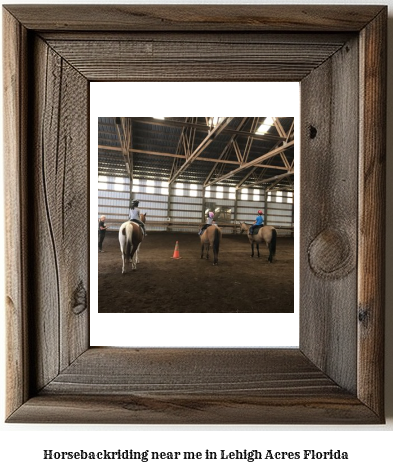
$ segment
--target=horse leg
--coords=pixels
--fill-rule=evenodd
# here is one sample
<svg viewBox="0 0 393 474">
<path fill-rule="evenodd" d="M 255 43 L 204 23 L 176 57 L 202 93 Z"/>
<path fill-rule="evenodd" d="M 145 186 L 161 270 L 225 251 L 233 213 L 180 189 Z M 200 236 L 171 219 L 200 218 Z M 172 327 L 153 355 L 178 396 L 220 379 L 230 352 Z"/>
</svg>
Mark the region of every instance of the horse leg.
<svg viewBox="0 0 393 474">
<path fill-rule="evenodd" d="M 132 270 L 134 271 L 136 270 L 137 262 L 137 252 L 135 252 L 131 262 Z"/>
<path fill-rule="evenodd" d="M 257 249 L 257 253 L 259 259 L 260 258 L 259 245 L 259 243 L 256 244 Z"/>
<path fill-rule="evenodd" d="M 208 243 L 207 246 L 206 255 L 206 259 L 209 259 L 209 253 L 210 247 L 210 243 Z"/>
<path fill-rule="evenodd" d="M 123 250 L 122 252 L 122 274 L 126 273 L 125 272 L 125 256 Z"/>
<path fill-rule="evenodd" d="M 273 255 L 271 245 L 269 242 L 268 247 L 269 252 L 268 261 L 270 263 L 272 263 L 273 259 Z"/>
<path fill-rule="evenodd" d="M 122 254 L 122 274 L 125 274 L 126 272 L 127 260 L 127 256 L 125 252 L 125 250 L 122 246 L 121 250 Z"/>
<path fill-rule="evenodd" d="M 140 262 L 139 257 L 139 252 L 141 244 L 140 242 L 139 245 L 138 244 L 137 249 L 135 253 L 135 264 L 138 264 Z"/>
<path fill-rule="evenodd" d="M 138 255 L 139 245 L 134 245 L 130 255 L 131 268 L 132 268 L 135 272 L 137 264 L 138 260 Z"/>
<path fill-rule="evenodd" d="M 254 257 L 254 242 L 251 242 L 251 257 Z"/>
<path fill-rule="evenodd" d="M 125 250 L 124 245 L 125 247 L 125 242 L 123 238 L 120 238 L 120 247 L 122 258 L 122 273 L 123 275 L 126 271 L 125 265 L 126 259 Z"/>
</svg>

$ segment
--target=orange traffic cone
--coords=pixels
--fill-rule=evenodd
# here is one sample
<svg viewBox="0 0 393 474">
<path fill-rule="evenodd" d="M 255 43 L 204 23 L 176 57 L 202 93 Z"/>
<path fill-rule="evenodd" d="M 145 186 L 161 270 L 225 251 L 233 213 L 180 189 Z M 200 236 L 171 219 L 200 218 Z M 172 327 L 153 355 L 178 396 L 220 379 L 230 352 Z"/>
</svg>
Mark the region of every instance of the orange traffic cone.
<svg viewBox="0 0 393 474">
<path fill-rule="evenodd" d="M 181 258 L 179 252 L 179 245 L 177 240 L 176 243 L 173 255 L 173 257 L 171 258 L 175 259 L 179 259 Z"/>
</svg>

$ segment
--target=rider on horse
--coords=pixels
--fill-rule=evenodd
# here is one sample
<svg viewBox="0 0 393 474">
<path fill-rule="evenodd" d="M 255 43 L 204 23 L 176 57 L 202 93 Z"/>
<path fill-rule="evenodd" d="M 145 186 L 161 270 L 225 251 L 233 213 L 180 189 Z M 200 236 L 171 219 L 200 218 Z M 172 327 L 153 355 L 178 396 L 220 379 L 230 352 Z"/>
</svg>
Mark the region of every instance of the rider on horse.
<svg viewBox="0 0 393 474">
<path fill-rule="evenodd" d="M 211 211 L 210 211 L 206 220 L 206 224 L 203 225 L 203 227 L 201 227 L 198 233 L 200 235 L 202 235 L 203 231 L 208 227 L 212 225 L 213 225 L 214 219 L 214 213 Z"/>
<path fill-rule="evenodd" d="M 130 210 L 129 213 L 129 220 L 133 222 L 136 222 L 141 228 L 143 232 L 144 236 L 147 236 L 144 223 L 140 220 L 140 210 L 138 209 L 139 201 L 137 200 L 133 200 L 131 204 Z"/>
<path fill-rule="evenodd" d="M 249 230 L 249 235 L 253 235 L 254 228 L 258 227 L 262 227 L 264 224 L 264 219 L 263 212 L 262 210 L 258 210 L 258 214 L 255 221 L 254 222 L 251 226 Z"/>
</svg>

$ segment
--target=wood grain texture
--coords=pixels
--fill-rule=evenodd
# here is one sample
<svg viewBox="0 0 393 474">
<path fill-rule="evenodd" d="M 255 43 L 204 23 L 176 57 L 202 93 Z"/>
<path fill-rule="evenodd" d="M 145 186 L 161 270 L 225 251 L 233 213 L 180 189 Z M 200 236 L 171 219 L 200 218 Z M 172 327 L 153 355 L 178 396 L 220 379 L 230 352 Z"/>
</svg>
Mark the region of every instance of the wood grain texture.
<svg viewBox="0 0 393 474">
<path fill-rule="evenodd" d="M 260 35 L 252 41 L 246 36 L 232 38 L 209 35 L 209 41 L 197 41 L 198 37 L 205 39 L 207 35 L 183 34 L 180 41 L 177 34 L 167 35 L 166 40 L 156 38 L 148 40 L 128 35 L 126 40 L 112 40 L 108 33 L 105 41 L 80 40 L 76 41 L 55 39 L 47 41 L 54 50 L 89 80 L 125 81 L 123 80 L 170 81 L 177 80 L 194 81 L 196 77 L 203 77 L 205 81 L 238 81 L 247 76 L 249 80 L 281 81 L 291 75 L 293 81 L 300 81 L 343 46 L 346 35 L 332 43 L 327 38 L 324 44 L 318 35 L 298 38 L 291 44 L 279 42 L 267 35 Z"/>
<path fill-rule="evenodd" d="M 41 40 L 37 39 L 35 45 L 36 62 L 35 73 L 37 84 L 34 102 L 34 123 L 38 125 L 34 135 L 37 140 L 34 147 L 38 152 L 34 157 L 33 173 L 35 186 L 35 217 L 40 226 L 37 230 L 34 245 L 36 250 L 34 272 L 36 289 L 41 298 L 36 298 L 36 312 L 41 316 L 36 331 L 42 341 L 37 345 L 45 349 L 40 356 L 50 358 L 55 373 L 67 366 L 88 346 L 88 307 L 87 294 L 89 286 L 88 279 L 88 260 L 86 252 L 88 245 L 88 136 L 86 132 L 88 125 L 88 87 L 84 78 Z M 36 374 L 43 380 L 38 384 L 46 383 L 54 377 L 53 371 L 47 374 Z M 47 367 L 44 362 L 38 367 Z"/>
<path fill-rule="evenodd" d="M 334 5 L 266 5 L 262 7 L 258 5 L 202 5 L 177 5 L 174 9 L 164 5 L 103 5 L 91 7 L 84 5 L 51 5 L 51 9 L 43 5 L 6 5 L 5 7 L 11 12 L 28 28 L 38 31 L 52 30 L 97 31 L 102 30 L 111 31 L 231 31 L 360 31 L 381 10 L 381 6 L 346 6 L 342 5 L 338 8 Z"/>
<path fill-rule="evenodd" d="M 35 296 L 34 301 L 37 364 L 34 377 L 38 389 L 46 384 L 88 347 L 88 313 L 87 309 L 88 269 L 88 168 L 88 137 L 86 133 L 88 118 L 86 81 L 57 54 L 37 37 L 34 43 L 34 67 L 35 87 L 31 99 L 32 122 L 35 126 L 31 150 L 36 151 L 29 158 L 29 177 L 33 192 L 31 222 L 38 224 L 31 236 L 32 261 L 30 275 Z"/>
<path fill-rule="evenodd" d="M 359 250 L 358 267 L 358 372 L 359 398 L 372 409 L 379 413 L 383 410 L 384 346 L 385 268 L 385 214 L 386 186 L 385 182 L 386 164 L 386 108 L 376 104 L 386 104 L 386 81 L 379 81 L 379 77 L 386 77 L 387 45 L 386 29 L 387 13 L 385 9 L 375 21 L 362 31 L 360 39 L 361 56 L 360 73 L 360 131 L 359 192 L 359 218 L 358 241 Z"/>
<path fill-rule="evenodd" d="M 350 41 L 343 48 L 306 78 L 301 84 L 302 116 L 301 183 L 301 202 L 300 285 L 301 289 L 300 348 L 319 368 L 352 393 L 356 394 L 356 312 L 357 302 L 356 291 L 357 283 L 356 266 L 357 250 L 358 128 L 358 85 L 357 80 L 358 50 L 356 41 Z M 323 98 L 317 91 L 325 91 Z"/>
<path fill-rule="evenodd" d="M 25 266 L 28 254 L 26 245 L 27 237 L 26 221 L 27 217 L 26 203 L 27 177 L 26 161 L 24 159 L 26 152 L 26 124 L 25 119 L 27 107 L 26 92 L 24 85 L 27 79 L 26 61 L 27 31 L 7 12 L 3 13 L 3 50 L 4 106 L 3 114 L 4 120 L 4 169 L 5 183 L 13 183 L 5 187 L 4 202 L 4 222 L 7 251 L 5 256 L 6 280 L 5 294 L 6 304 L 7 354 L 7 380 L 6 411 L 10 414 L 29 398 L 29 368 L 28 357 L 29 343 L 27 325 L 27 291 L 28 284 Z"/>
<path fill-rule="evenodd" d="M 33 398 L 9 421 L 93 423 L 245 423 L 250 424 L 279 423 L 283 418 L 299 424 L 308 423 L 375 423 L 378 417 L 364 408 L 357 398 L 341 388 L 314 366 L 299 350 L 205 349 L 126 349 L 92 348 L 84 354 L 45 388 L 38 397 Z"/>
<path fill-rule="evenodd" d="M 7 156 L 7 225 L 22 229 L 16 240 L 7 232 L 7 342 L 9 351 L 7 373 L 7 418 L 9 422 L 120 423 L 383 423 L 383 218 L 385 133 L 383 129 L 386 94 L 385 64 L 386 7 L 303 7 L 206 7 L 64 6 L 10 6 L 5 8 L 5 149 Z M 89 79 L 173 80 L 174 65 L 181 58 L 183 62 L 176 80 L 269 80 L 273 74 L 288 82 L 302 76 L 301 251 L 301 350 L 146 350 L 89 348 L 88 335 L 88 168 L 88 121 Z M 183 60 L 180 44 L 186 39 Z"/>
</svg>

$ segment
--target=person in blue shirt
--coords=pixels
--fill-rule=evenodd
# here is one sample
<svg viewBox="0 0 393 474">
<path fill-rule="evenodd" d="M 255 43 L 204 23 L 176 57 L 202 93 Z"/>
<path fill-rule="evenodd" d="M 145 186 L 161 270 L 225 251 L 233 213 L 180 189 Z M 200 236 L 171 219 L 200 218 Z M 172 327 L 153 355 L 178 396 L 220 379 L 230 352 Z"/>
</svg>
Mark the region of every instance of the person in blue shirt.
<svg viewBox="0 0 393 474">
<path fill-rule="evenodd" d="M 254 228 L 258 226 L 260 227 L 264 225 L 264 219 L 263 212 L 262 210 L 258 210 L 258 214 L 255 221 L 254 222 L 250 227 L 249 231 L 249 235 L 253 235 Z"/>
</svg>

